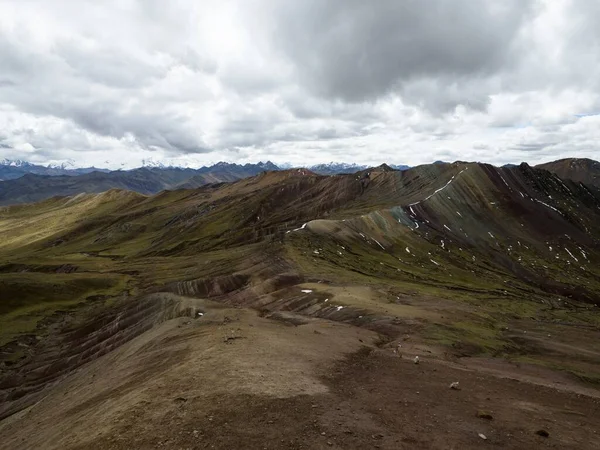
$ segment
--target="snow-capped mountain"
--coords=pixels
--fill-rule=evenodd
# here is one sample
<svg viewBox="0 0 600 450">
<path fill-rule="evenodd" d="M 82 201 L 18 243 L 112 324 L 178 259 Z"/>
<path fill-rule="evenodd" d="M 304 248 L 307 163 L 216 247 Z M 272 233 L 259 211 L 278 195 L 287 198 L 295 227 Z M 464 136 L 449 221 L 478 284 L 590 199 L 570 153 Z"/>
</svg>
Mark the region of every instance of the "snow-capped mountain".
<svg viewBox="0 0 600 450">
<path fill-rule="evenodd" d="M 70 159 L 61 163 L 52 163 L 47 165 L 47 167 L 52 169 L 69 170 L 74 170 L 76 169 L 76 165 L 74 160 Z"/>
<path fill-rule="evenodd" d="M 0 161 L 0 166 L 9 167 L 23 167 L 34 166 L 34 165 L 26 161 L 18 159 L 16 160 L 5 159 L 7 158 L 4 159 Z"/>
<path fill-rule="evenodd" d="M 354 173 L 368 168 L 368 165 L 358 165 L 354 163 L 338 163 L 332 162 L 327 164 L 321 164 L 315 165 L 308 167 L 308 169 L 318 174 L 323 175 L 328 175 L 348 173 Z"/>
<path fill-rule="evenodd" d="M 105 169 L 87 168 L 76 168 L 74 162 L 70 160 L 60 163 L 47 164 L 46 166 L 34 164 L 23 160 L 16 160 L 4 159 L 0 161 L 0 181 L 16 179 L 28 174 L 51 176 L 67 175 L 74 176 L 96 171 L 106 171 Z"/>
</svg>

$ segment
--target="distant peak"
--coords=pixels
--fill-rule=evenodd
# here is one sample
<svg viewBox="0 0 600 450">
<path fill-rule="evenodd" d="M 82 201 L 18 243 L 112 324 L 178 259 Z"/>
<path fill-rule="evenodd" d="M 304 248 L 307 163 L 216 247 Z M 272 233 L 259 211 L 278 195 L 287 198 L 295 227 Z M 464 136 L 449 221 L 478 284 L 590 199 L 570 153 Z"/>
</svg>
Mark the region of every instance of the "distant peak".
<svg viewBox="0 0 600 450">
<path fill-rule="evenodd" d="M 4 159 L 0 161 L 0 165 L 4 166 L 21 167 L 25 167 L 32 166 L 34 165 L 26 161 L 18 159 L 16 160 Z"/>
<path fill-rule="evenodd" d="M 395 171 L 397 170 L 393 168 L 388 165 L 389 164 L 384 163 L 374 168 L 371 170 L 375 171 L 390 172 Z"/>
</svg>

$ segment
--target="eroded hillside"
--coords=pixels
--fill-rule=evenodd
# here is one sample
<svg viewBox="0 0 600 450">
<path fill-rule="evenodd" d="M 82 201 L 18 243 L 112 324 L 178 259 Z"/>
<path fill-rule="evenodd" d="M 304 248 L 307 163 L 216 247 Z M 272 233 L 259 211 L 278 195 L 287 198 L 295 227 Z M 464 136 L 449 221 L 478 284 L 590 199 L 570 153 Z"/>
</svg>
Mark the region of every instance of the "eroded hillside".
<svg viewBox="0 0 600 450">
<path fill-rule="evenodd" d="M 302 169 L 264 173 L 237 182 L 170 191 L 148 196 L 118 190 L 51 199 L 35 204 L 0 208 L 0 266 L 2 369 L 0 392 L 2 423 L 15 444 L 21 436 L 17 430 L 45 417 L 61 394 L 73 403 L 61 420 L 85 424 L 100 417 L 106 425 L 93 437 L 76 430 L 71 438 L 55 438 L 54 449 L 91 445 L 108 449 L 151 444 L 120 428 L 121 420 L 134 411 L 150 423 L 166 416 L 176 426 L 193 427 L 184 413 L 189 398 L 202 399 L 196 383 L 216 390 L 202 355 L 188 346 L 243 345 L 251 334 L 259 348 L 292 339 L 282 347 L 269 348 L 268 357 L 281 362 L 269 368 L 257 360 L 232 356 L 232 362 L 257 378 L 241 391 L 223 386 L 223 405 L 258 401 L 265 396 L 278 398 L 279 382 L 260 378 L 280 373 L 294 408 L 304 411 L 303 397 L 336 395 L 341 409 L 346 395 L 331 388 L 333 364 L 341 374 L 374 364 L 383 381 L 391 377 L 391 367 L 413 377 L 414 356 L 433 364 L 441 374 L 421 380 L 435 393 L 464 371 L 480 373 L 501 393 L 517 394 L 497 376 L 514 378 L 569 395 L 597 398 L 596 384 L 600 382 L 600 313 L 600 194 L 597 188 L 525 165 L 509 168 L 458 162 L 417 167 L 400 172 L 384 166 L 349 175 L 321 176 Z M 360 446 L 384 429 L 381 448 L 397 448 L 399 436 L 380 424 L 390 419 L 374 415 L 373 428 L 363 428 L 353 439 L 341 434 L 322 445 Z M 174 399 L 157 408 L 154 420 L 140 409 L 151 391 L 167 384 Z M 498 444 L 511 442 L 500 429 L 514 434 L 520 415 L 486 431 Z M 306 378 L 289 378 L 288 357 L 298 351 Z M 123 373 L 123 389 L 109 390 L 104 369 Z M 468 439 L 452 431 L 453 441 L 475 449 L 481 438 L 467 430 Z M 147 378 L 134 375 L 164 358 L 172 367 L 150 372 Z M 419 449 L 435 444 L 414 430 L 409 433 Z M 544 405 L 551 393 L 532 390 L 530 401 Z M 561 431 L 563 448 L 576 445 L 578 437 Z M 294 436 L 320 437 L 286 422 Z M 359 366 L 343 356 L 364 347 Z M 226 380 L 238 369 L 211 365 Z M 534 446 L 537 438 L 532 432 L 517 442 Z M 221 308 L 232 309 L 223 318 L 207 320 Z M 334 346 L 319 358 L 315 356 L 327 341 Z M 481 408 L 473 398 L 464 399 L 469 408 Z M 193 379 L 190 363 L 205 375 Z M 355 410 L 347 418 L 330 419 L 348 425 Z M 451 415 L 471 423 L 453 408 Z M 136 420 L 129 425 L 144 434 Z M 498 410 L 514 408 L 506 401 Z M 339 374 L 342 387 L 350 381 Z M 234 315 L 240 327 L 229 325 Z"/>
</svg>

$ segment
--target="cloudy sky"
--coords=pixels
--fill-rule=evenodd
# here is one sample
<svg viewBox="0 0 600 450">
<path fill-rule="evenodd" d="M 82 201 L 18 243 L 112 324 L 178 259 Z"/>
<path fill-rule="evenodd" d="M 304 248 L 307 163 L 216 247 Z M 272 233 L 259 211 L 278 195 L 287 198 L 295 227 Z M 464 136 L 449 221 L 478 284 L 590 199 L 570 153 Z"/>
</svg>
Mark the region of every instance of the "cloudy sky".
<svg viewBox="0 0 600 450">
<path fill-rule="evenodd" d="M 135 167 L 145 159 L 198 166 L 219 161 L 254 162 L 261 160 L 302 165 L 333 161 L 378 164 L 382 162 L 411 165 L 439 160 L 475 160 L 499 164 L 524 161 L 536 163 L 569 156 L 600 158 L 600 2 L 596 0 L 301 0 L 169 0 L 0 0 L 0 158 L 23 159 L 37 163 L 72 161 L 78 166 Z"/>
</svg>

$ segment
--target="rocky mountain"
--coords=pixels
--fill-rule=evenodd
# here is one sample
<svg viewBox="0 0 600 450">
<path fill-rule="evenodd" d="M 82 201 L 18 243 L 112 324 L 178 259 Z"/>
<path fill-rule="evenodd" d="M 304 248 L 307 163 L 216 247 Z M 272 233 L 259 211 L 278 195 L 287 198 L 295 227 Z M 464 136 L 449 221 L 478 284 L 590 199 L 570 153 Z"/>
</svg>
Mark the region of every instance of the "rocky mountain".
<svg viewBox="0 0 600 450">
<path fill-rule="evenodd" d="M 67 164 L 57 165 L 49 165 L 45 166 L 32 164 L 28 162 L 20 160 L 11 160 L 5 159 L 0 161 L 0 181 L 16 179 L 28 174 L 44 175 L 49 176 L 56 176 L 63 175 L 74 176 L 97 171 L 107 172 L 108 170 L 104 169 L 88 168 L 73 168 Z"/>
<path fill-rule="evenodd" d="M 27 173 L 22 177 L 4 181 L 0 181 L 0 205 L 6 205 L 39 201 L 55 196 L 68 196 L 83 193 L 98 193 L 113 189 L 123 189 L 145 194 L 153 194 L 166 189 L 194 188 L 205 184 L 212 183 L 228 182 L 255 175 L 266 170 L 278 170 L 277 166 L 270 162 L 262 163 L 244 165 L 221 163 L 199 169 L 164 167 L 144 167 L 127 171 L 91 172 L 74 176 L 71 170 L 69 175 L 42 175 Z"/>
<path fill-rule="evenodd" d="M 560 177 L 564 179 L 569 179 L 600 188 L 600 162 L 585 158 L 567 158 L 535 166 L 557 174 Z"/>
<path fill-rule="evenodd" d="M 145 195 L 117 189 L 0 208 L 0 417 L 3 437 L 0 448 L 41 448 L 52 438 L 56 448 L 148 448 L 156 446 L 186 448 L 217 441 L 223 450 L 243 441 L 248 448 L 279 448 L 284 434 L 286 448 L 370 448 L 397 448 L 401 441 L 414 448 L 445 448 L 450 435 L 459 448 L 477 448 L 484 439 L 509 448 L 533 448 L 548 439 L 559 449 L 592 441 L 600 420 L 588 412 L 596 406 L 600 376 L 600 189 L 527 165 L 500 168 L 485 164 L 458 162 L 424 165 L 402 171 L 383 165 L 354 174 L 325 176 L 303 169 L 263 172 L 237 181 Z M 423 434 L 424 423 L 442 429 L 443 442 Z M 139 183 L 153 179 L 152 169 L 141 169 Z M 97 423 L 109 424 L 107 430 L 87 431 Z"/>
</svg>

